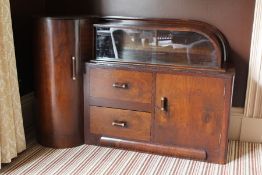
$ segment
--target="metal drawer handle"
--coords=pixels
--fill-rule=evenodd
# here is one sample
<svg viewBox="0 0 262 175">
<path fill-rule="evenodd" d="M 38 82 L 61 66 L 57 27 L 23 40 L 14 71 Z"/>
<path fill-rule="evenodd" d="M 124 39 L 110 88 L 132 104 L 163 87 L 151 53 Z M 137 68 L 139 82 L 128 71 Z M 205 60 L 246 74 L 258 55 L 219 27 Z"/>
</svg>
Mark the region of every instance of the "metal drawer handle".
<svg viewBox="0 0 262 175">
<path fill-rule="evenodd" d="M 168 108 L 168 99 L 165 97 L 161 97 L 161 111 L 167 112 L 168 111 L 167 106 Z"/>
<path fill-rule="evenodd" d="M 118 121 L 113 121 L 112 124 L 112 126 L 120 127 L 124 128 L 127 127 L 127 123 L 126 122 Z"/>
<path fill-rule="evenodd" d="M 76 60 L 77 62 L 76 57 L 72 57 L 72 79 L 75 80 L 76 80 L 76 65 L 77 63 L 76 64 Z"/>
<path fill-rule="evenodd" d="M 117 82 L 112 85 L 114 88 L 128 89 L 128 84 L 126 83 L 121 83 Z"/>
</svg>

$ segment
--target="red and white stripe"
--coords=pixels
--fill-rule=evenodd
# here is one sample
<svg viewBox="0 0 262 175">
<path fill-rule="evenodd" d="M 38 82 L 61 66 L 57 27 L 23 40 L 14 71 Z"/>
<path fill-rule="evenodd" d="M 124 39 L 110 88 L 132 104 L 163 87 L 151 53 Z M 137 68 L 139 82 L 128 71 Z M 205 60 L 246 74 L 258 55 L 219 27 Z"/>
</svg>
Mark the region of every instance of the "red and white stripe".
<svg viewBox="0 0 262 175">
<path fill-rule="evenodd" d="M 80 146 L 75 148 L 65 149 L 53 149 L 43 147 L 36 143 L 31 143 L 26 151 L 20 154 L 18 158 L 14 159 L 12 163 L 4 165 L 0 171 L 0 174 L 22 175 L 26 174 L 30 175 L 39 174 L 47 175 L 58 174 L 56 175 L 73 174 L 79 175 L 86 174 L 115 174 L 119 175 L 126 174 L 148 174 L 153 175 L 164 174 L 195 175 L 193 174 L 206 175 L 235 175 L 262 175 L 262 144 L 240 142 L 236 141 L 230 141 L 229 145 L 227 163 L 226 165 L 221 165 L 202 162 L 198 161 L 175 158 L 123 150 L 87 145 Z"/>
</svg>

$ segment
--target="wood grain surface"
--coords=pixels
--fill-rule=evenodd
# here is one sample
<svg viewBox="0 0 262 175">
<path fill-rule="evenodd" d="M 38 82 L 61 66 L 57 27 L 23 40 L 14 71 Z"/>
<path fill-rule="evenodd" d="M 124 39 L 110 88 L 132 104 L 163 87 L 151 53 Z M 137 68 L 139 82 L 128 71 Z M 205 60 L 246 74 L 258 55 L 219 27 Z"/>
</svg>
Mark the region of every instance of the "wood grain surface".
<svg viewBox="0 0 262 175">
<path fill-rule="evenodd" d="M 121 138 L 125 138 L 130 139 L 137 140 L 150 141 L 151 115 L 150 113 L 132 111 L 126 110 L 107 108 L 100 107 L 90 106 L 90 129 L 91 133 L 96 134 L 107 136 L 111 136 Z M 120 123 L 125 123 L 126 127 L 113 126 L 112 124 L 113 122 Z"/>
</svg>

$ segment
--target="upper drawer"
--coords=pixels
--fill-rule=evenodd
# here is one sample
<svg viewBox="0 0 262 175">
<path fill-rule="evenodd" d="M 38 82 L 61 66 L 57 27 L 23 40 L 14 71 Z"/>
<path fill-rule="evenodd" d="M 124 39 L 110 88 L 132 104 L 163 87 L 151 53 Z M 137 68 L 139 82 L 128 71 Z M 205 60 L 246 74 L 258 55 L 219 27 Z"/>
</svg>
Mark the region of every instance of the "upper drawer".
<svg viewBox="0 0 262 175">
<path fill-rule="evenodd" d="M 139 72 L 133 71 L 120 70 L 116 70 L 97 68 L 91 68 L 90 71 L 90 96 L 93 97 L 110 99 L 115 100 L 135 102 L 144 103 L 151 103 L 152 89 L 152 73 Z"/>
</svg>

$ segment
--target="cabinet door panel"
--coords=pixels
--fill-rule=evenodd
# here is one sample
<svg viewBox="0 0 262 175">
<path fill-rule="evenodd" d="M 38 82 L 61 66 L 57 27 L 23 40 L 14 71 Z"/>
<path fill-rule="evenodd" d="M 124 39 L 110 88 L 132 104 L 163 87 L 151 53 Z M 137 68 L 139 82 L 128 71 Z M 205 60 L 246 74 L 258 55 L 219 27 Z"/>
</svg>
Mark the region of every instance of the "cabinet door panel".
<svg viewBox="0 0 262 175">
<path fill-rule="evenodd" d="M 212 149 L 212 153 L 217 150 L 219 153 L 219 148 L 221 136 L 221 130 L 224 119 L 224 95 L 225 83 L 223 79 L 188 75 L 179 75 L 157 74 L 156 81 L 156 101 L 155 114 L 156 112 L 155 121 L 155 132 L 154 141 L 161 144 L 177 145 L 194 148 L 204 148 L 207 152 Z M 161 98 L 163 97 L 167 98 L 166 111 L 161 111 Z"/>
<path fill-rule="evenodd" d="M 36 74 L 36 95 L 38 103 L 38 129 L 39 141 L 44 145 L 55 147 L 70 147 L 83 143 L 83 111 L 82 107 L 83 99 L 81 61 L 79 57 L 79 20 L 69 19 L 65 20 L 42 18 L 44 19 L 39 20 L 37 25 L 38 29 L 36 38 L 38 42 L 37 46 L 35 70 Z M 74 61 L 72 57 L 76 58 Z"/>
</svg>

